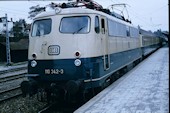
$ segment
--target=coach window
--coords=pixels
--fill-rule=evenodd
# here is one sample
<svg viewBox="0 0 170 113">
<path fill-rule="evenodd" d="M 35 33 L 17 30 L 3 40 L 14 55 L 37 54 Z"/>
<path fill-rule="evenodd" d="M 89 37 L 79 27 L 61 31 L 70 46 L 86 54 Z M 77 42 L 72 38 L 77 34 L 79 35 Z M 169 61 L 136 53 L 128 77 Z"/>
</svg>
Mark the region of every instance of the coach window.
<svg viewBox="0 0 170 113">
<path fill-rule="evenodd" d="M 99 19 L 99 17 L 97 15 L 95 18 L 95 32 L 98 33 L 100 32 Z"/>
</svg>

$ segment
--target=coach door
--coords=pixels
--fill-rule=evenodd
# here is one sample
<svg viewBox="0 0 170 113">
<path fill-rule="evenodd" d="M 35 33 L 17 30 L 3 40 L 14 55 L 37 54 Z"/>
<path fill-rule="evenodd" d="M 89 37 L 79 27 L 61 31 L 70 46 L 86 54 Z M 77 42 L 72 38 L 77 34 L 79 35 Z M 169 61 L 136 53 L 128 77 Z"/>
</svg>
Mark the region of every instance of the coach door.
<svg viewBox="0 0 170 113">
<path fill-rule="evenodd" d="M 107 19 L 104 17 L 102 17 L 101 20 L 101 34 L 102 38 L 101 36 L 102 39 L 103 53 L 104 69 L 104 70 L 108 70 L 110 67 L 110 58 L 109 52 L 108 48 L 109 50 L 108 45 L 109 47 L 108 42 L 108 36 L 107 23 Z"/>
</svg>

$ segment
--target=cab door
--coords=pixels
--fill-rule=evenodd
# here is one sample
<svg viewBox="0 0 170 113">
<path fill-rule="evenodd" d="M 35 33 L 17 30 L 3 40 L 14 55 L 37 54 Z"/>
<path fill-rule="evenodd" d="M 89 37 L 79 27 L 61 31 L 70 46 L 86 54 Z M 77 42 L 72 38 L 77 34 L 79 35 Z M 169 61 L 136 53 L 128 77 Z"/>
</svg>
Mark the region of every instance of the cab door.
<svg viewBox="0 0 170 113">
<path fill-rule="evenodd" d="M 110 57 L 109 50 L 109 46 L 108 39 L 109 41 L 108 36 L 107 21 L 106 17 L 101 17 L 101 35 L 102 41 L 103 53 L 103 57 L 104 69 L 105 71 L 109 69 L 110 67 Z"/>
</svg>

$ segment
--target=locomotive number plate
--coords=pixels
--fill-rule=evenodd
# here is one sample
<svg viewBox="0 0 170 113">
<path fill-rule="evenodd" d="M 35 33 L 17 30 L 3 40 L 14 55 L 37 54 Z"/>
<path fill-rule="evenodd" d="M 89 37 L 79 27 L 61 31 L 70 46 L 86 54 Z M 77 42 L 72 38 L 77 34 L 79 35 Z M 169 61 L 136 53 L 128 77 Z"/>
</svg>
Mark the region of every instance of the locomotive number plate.
<svg viewBox="0 0 170 113">
<path fill-rule="evenodd" d="M 60 53 L 60 46 L 56 45 L 52 45 L 48 47 L 48 54 L 51 55 L 59 55 Z"/>
<path fill-rule="evenodd" d="M 53 76 L 53 74 L 57 75 L 60 74 L 64 74 L 64 70 L 62 69 L 45 69 L 45 74 L 52 74 Z"/>
</svg>

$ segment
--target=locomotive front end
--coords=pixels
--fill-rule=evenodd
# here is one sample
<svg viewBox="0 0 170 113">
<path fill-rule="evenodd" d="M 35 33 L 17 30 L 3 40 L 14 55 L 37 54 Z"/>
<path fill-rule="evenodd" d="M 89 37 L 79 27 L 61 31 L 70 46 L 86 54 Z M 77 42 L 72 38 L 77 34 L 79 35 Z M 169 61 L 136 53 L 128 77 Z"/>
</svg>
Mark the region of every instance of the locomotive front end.
<svg viewBox="0 0 170 113">
<path fill-rule="evenodd" d="M 80 15 L 80 14 L 75 15 L 75 14 L 70 15 L 64 14 L 49 13 L 47 14 L 42 14 L 34 19 L 31 30 L 29 40 L 28 66 L 28 73 L 27 78 L 28 76 L 29 81 L 24 81 L 21 85 L 23 94 L 27 94 L 27 93 L 31 94 L 39 92 L 46 92 L 48 96 L 53 94 L 51 93 L 62 92 L 62 95 L 64 95 L 67 93 L 73 95 L 77 93 L 83 88 L 83 80 L 87 77 L 89 70 L 89 64 L 90 60 L 85 57 L 92 52 L 86 50 L 90 47 L 88 43 L 92 39 L 89 34 L 90 34 L 90 26 L 91 20 L 89 16 L 85 14 Z"/>
</svg>

